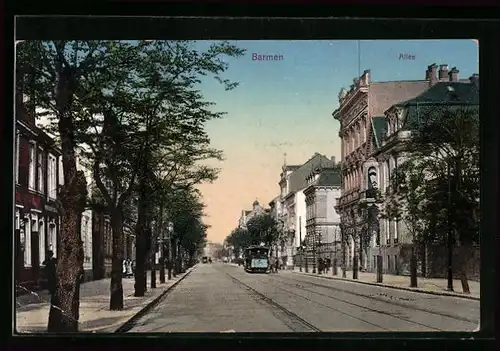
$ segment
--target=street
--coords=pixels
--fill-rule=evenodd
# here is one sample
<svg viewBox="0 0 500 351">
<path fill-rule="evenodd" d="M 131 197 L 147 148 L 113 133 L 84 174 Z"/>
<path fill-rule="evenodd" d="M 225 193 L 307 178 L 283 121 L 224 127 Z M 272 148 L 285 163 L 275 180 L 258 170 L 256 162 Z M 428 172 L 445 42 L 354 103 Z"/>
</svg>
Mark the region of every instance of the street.
<svg viewBox="0 0 500 351">
<path fill-rule="evenodd" d="M 199 264 L 192 273 L 177 286 L 147 314 L 141 318 L 129 332 L 150 332 L 154 333 L 177 332 L 342 332 L 350 331 L 363 332 L 414 331 L 472 331 L 479 326 L 479 301 L 426 294 L 336 280 L 305 276 L 282 270 L 277 274 L 251 274 L 244 272 L 243 267 L 228 264 Z"/>
</svg>

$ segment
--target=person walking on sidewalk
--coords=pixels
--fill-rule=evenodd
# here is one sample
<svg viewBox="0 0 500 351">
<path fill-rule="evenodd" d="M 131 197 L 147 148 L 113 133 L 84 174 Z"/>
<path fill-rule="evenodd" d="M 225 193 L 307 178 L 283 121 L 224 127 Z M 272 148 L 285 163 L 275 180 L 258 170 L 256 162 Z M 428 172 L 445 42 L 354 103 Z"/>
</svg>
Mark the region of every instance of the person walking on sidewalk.
<svg viewBox="0 0 500 351">
<path fill-rule="evenodd" d="M 53 252 L 52 250 L 49 250 L 47 254 L 48 256 L 46 260 L 42 263 L 45 266 L 43 270 L 47 280 L 47 286 L 49 293 L 53 299 L 53 297 L 56 291 L 56 266 L 57 262 Z"/>
</svg>

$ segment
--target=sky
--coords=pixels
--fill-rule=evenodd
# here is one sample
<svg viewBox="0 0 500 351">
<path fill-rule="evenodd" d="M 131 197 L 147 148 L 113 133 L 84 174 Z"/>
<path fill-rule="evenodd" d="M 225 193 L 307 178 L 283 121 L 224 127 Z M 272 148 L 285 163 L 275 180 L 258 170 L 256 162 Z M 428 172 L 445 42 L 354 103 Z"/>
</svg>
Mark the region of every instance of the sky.
<svg viewBox="0 0 500 351">
<path fill-rule="evenodd" d="M 224 162 L 211 162 L 213 166 L 221 168 L 220 176 L 214 183 L 199 185 L 206 207 L 205 222 L 211 226 L 208 233 L 208 241 L 221 242 L 236 227 L 242 210 L 251 209 L 253 201 L 257 200 L 267 207 L 269 202 L 279 194 L 279 176 L 286 157 L 286 164 L 303 164 L 316 152 L 340 160 L 339 123 L 332 118 L 332 113 L 338 106 L 338 93 L 342 87 L 348 88 L 356 76 L 370 68 L 373 81 L 408 80 L 425 79 L 425 70 L 429 64 L 448 64 L 449 68 L 456 67 L 460 70 L 460 77 L 467 78 L 479 71 L 478 44 L 471 39 L 461 40 L 384 40 L 362 41 L 349 40 L 295 41 L 231 41 L 235 45 L 246 50 L 245 55 L 237 59 L 227 58 L 229 67 L 222 77 L 239 82 L 239 87 L 228 92 L 214 79 L 204 79 L 200 88 L 206 100 L 216 103 L 215 110 L 228 113 L 222 119 L 210 121 L 206 127 L 214 147 L 223 150 L 225 157 Z M 282 55 L 282 60 L 272 61 L 252 60 L 253 54 Z M 201 49 L 206 48 L 211 42 L 204 41 L 195 43 Z M 412 59 L 400 59 L 400 54 L 408 54 Z"/>
</svg>

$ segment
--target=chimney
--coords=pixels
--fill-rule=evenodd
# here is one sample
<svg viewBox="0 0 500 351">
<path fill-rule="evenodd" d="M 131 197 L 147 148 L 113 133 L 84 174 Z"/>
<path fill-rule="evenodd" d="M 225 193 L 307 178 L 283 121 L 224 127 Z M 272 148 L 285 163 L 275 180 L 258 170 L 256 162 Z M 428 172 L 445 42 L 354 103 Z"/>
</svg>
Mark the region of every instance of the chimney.
<svg viewBox="0 0 500 351">
<path fill-rule="evenodd" d="M 439 66 L 439 80 L 444 80 L 448 78 L 448 66 L 447 64 L 443 64 Z"/>
<path fill-rule="evenodd" d="M 477 87 L 479 84 L 479 74 L 476 73 L 472 75 L 469 79 L 469 80 L 471 83 L 476 85 Z"/>
<path fill-rule="evenodd" d="M 336 164 L 336 160 L 335 156 L 331 156 L 331 160 L 334 165 Z"/>
<path fill-rule="evenodd" d="M 371 72 L 369 69 L 364 71 L 362 76 L 361 79 L 362 85 L 365 86 L 369 85 L 371 80 Z"/>
<path fill-rule="evenodd" d="M 437 79 L 437 68 L 438 66 L 434 63 L 430 65 L 429 65 L 426 72 L 426 80 L 430 81 L 432 85 Z"/>
<path fill-rule="evenodd" d="M 449 74 L 449 78 L 450 82 L 458 82 L 459 80 L 459 70 L 455 67 L 454 67 L 450 70 Z"/>
</svg>

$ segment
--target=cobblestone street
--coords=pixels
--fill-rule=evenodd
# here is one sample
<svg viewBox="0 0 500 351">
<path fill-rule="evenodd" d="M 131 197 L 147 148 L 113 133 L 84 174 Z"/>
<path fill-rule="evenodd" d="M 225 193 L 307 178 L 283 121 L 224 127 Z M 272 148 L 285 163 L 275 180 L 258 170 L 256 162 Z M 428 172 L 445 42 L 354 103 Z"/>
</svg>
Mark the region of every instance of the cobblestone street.
<svg viewBox="0 0 500 351">
<path fill-rule="evenodd" d="M 448 296 L 441 296 L 331 279 L 326 279 L 283 271 L 276 274 L 246 274 L 242 267 L 228 264 L 199 264 L 195 271 L 174 289 L 154 308 L 136 323 L 130 332 L 323 332 L 355 331 L 359 332 L 380 331 L 471 331 L 477 328 L 479 319 L 479 301 Z"/>
</svg>

